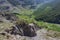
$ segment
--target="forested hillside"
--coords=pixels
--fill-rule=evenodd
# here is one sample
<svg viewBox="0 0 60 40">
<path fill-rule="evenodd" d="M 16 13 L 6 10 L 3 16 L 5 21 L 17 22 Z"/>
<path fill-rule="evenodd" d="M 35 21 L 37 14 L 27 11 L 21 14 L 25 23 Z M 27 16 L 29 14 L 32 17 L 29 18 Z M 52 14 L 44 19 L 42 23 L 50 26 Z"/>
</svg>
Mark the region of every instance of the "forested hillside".
<svg viewBox="0 0 60 40">
<path fill-rule="evenodd" d="M 36 11 L 32 14 L 35 15 L 35 18 L 38 22 L 39 20 L 52 23 L 60 23 L 60 0 L 56 0 L 50 3 L 47 3 L 43 5 L 39 8 L 38 7 L 37 11 Z"/>
</svg>

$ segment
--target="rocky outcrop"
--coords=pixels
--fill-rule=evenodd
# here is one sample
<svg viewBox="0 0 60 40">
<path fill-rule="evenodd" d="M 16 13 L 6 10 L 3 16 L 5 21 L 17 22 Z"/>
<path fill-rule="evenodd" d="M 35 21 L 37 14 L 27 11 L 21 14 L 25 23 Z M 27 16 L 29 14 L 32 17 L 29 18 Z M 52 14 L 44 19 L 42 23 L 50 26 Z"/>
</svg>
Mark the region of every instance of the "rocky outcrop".
<svg viewBox="0 0 60 40">
<path fill-rule="evenodd" d="M 4 14 L 0 13 L 0 22 L 7 22 L 7 21 L 11 22 L 15 22 L 18 18 L 15 14 L 11 13 L 6 14 L 8 13 Z"/>
<path fill-rule="evenodd" d="M 16 21 L 17 18 L 16 15 L 15 15 L 11 13 L 12 14 L 5 14 L 6 19 L 9 20 Z"/>
<path fill-rule="evenodd" d="M 23 22 L 19 24 L 18 23 L 14 26 L 12 26 L 12 29 L 8 30 L 10 29 L 4 30 L 7 32 L 13 35 L 17 35 L 24 36 L 33 37 L 37 35 L 36 32 L 36 25 L 32 23 L 30 24 L 24 23 L 26 22 Z"/>
</svg>

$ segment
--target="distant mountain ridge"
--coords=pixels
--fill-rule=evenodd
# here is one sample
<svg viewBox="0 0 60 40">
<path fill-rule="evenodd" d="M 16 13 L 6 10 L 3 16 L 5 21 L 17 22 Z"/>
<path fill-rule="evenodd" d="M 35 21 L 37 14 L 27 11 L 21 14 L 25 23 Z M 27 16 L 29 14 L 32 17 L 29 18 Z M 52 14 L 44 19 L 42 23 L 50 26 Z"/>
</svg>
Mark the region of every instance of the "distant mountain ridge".
<svg viewBox="0 0 60 40">
<path fill-rule="evenodd" d="M 0 5 L 3 5 L 3 6 L 5 5 L 6 6 L 7 5 L 7 6 L 10 5 L 10 6 L 17 6 L 20 5 L 21 7 L 23 7 L 23 8 L 27 7 L 27 8 L 33 8 L 37 6 L 37 4 L 45 2 L 45 1 L 49 1 L 49 0 L 13 0 L 13 1 L 12 0 L 0 0 Z M 4 5 L 3 4 L 4 4 Z"/>
</svg>

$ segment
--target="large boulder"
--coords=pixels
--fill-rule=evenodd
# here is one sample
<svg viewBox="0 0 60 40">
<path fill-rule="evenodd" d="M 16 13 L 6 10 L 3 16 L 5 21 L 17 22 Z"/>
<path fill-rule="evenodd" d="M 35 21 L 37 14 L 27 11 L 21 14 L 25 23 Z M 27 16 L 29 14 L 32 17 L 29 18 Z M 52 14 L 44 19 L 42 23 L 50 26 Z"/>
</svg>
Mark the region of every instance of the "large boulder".
<svg viewBox="0 0 60 40">
<path fill-rule="evenodd" d="M 33 37 L 37 35 L 36 33 L 36 29 L 35 26 L 29 25 L 31 24 L 25 24 L 27 23 L 23 22 L 19 24 L 17 23 L 15 26 L 11 27 L 13 28 L 8 31 L 7 30 L 5 31 L 11 34 L 24 36 Z"/>
</svg>

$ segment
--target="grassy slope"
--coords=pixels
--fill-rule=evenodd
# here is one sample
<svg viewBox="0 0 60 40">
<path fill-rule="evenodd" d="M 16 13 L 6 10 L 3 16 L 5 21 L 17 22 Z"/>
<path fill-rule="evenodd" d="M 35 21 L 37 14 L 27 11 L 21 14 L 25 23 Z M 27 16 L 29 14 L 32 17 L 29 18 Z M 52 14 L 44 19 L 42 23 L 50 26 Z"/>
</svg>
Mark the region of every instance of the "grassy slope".
<svg viewBox="0 0 60 40">
<path fill-rule="evenodd" d="M 60 25 L 59 24 L 47 23 L 47 22 L 37 21 L 34 19 L 34 16 L 31 16 L 32 13 L 34 12 L 30 10 L 26 10 L 25 11 L 23 10 L 22 12 L 25 12 L 23 14 L 20 15 L 17 15 L 20 19 L 26 20 L 28 23 L 31 23 L 34 22 L 37 23 L 39 26 L 49 29 L 49 30 L 59 31 L 60 32 Z M 23 14 L 25 14 L 23 15 Z"/>
<path fill-rule="evenodd" d="M 35 17 L 30 15 L 34 12 L 30 10 L 24 10 L 26 9 L 22 10 L 20 15 L 17 14 L 17 15 L 19 18 L 20 19 L 26 20 L 29 24 L 30 23 L 35 22 L 36 23 L 41 27 L 43 27 L 49 30 L 59 31 L 60 33 L 60 25 L 58 24 L 46 23 L 48 22 L 37 21 L 33 18 Z M 3 31 L 8 28 L 8 25 L 10 27 L 14 24 L 8 23 L 0 23 L 0 32 Z M 5 36 L 1 35 L 0 36 L 0 40 L 7 40 Z"/>
</svg>

